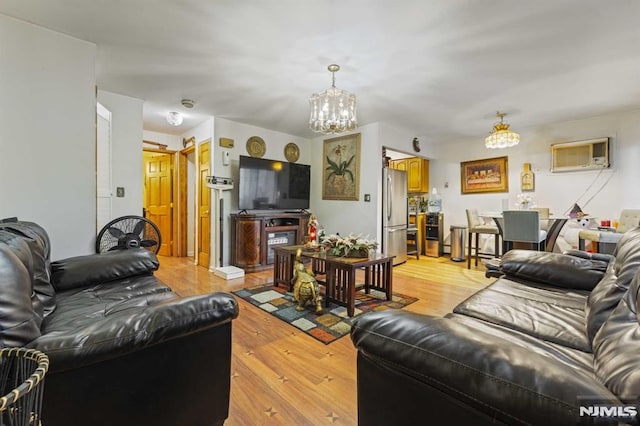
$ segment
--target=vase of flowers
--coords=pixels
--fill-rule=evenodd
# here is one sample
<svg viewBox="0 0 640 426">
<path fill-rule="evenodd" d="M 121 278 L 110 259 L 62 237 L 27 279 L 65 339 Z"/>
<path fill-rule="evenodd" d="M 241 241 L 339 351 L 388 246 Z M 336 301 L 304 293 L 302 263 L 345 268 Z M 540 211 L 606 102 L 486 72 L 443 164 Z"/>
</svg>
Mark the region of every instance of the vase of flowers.
<svg viewBox="0 0 640 426">
<path fill-rule="evenodd" d="M 533 208 L 535 205 L 532 196 L 528 194 L 527 194 L 522 193 L 517 195 L 516 207 L 517 207 L 522 210 L 527 210 Z"/>
<path fill-rule="evenodd" d="M 359 235 L 350 234 L 346 237 L 342 237 L 339 235 L 335 234 L 327 237 L 323 240 L 323 245 L 328 255 L 347 257 L 368 257 L 371 250 L 375 250 L 378 246 L 377 242 L 363 238 Z"/>
</svg>

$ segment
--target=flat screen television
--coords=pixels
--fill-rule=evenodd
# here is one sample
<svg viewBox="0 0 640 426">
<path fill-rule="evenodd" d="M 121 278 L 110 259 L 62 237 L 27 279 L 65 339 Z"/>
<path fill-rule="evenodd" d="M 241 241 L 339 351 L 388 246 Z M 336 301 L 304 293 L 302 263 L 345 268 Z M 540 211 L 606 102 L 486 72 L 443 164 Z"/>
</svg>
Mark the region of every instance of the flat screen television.
<svg viewBox="0 0 640 426">
<path fill-rule="evenodd" d="M 239 210 L 293 210 L 309 208 L 310 185 L 310 166 L 308 165 L 244 156 L 240 156 L 239 167 Z"/>
</svg>

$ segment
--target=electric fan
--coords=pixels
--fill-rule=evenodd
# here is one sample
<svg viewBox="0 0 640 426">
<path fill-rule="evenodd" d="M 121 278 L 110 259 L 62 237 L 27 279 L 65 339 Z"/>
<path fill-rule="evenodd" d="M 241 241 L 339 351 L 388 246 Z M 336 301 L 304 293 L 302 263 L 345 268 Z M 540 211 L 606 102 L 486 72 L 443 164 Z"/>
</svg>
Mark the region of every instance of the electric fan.
<svg viewBox="0 0 640 426">
<path fill-rule="evenodd" d="M 144 248 L 152 252 L 157 254 L 161 246 L 161 236 L 158 227 L 151 221 L 143 217 L 131 215 L 118 218 L 113 220 L 104 226 L 97 236 L 96 241 L 96 253 L 101 253 L 109 251 L 136 248 Z"/>
</svg>

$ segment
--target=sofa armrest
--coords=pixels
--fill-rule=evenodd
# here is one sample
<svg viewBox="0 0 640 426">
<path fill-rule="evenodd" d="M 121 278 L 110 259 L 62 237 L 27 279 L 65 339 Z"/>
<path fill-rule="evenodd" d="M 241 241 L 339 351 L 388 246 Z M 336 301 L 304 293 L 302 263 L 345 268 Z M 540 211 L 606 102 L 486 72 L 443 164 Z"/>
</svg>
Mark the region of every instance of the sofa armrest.
<svg viewBox="0 0 640 426">
<path fill-rule="evenodd" d="M 74 288 L 89 286 L 138 275 L 149 274 L 158 269 L 159 265 L 156 255 L 145 249 L 129 249 L 69 258 L 57 261 L 51 264 L 52 275 L 51 282 L 56 291 L 66 290 Z"/>
<path fill-rule="evenodd" d="M 608 266 L 608 262 L 597 260 L 592 260 L 556 253 L 531 251 L 527 250 L 511 250 L 502 257 L 500 270 L 508 277 L 523 281 L 528 281 L 558 287 L 583 290 L 592 290 L 602 278 Z"/>
<path fill-rule="evenodd" d="M 117 309 L 106 311 L 103 316 L 86 326 L 47 333 L 32 341 L 28 346 L 46 353 L 50 359 L 51 371 L 61 371 L 73 369 L 122 356 L 176 338 L 228 323 L 238 315 L 238 306 L 234 297 L 226 293 L 218 292 L 211 294 L 165 300 L 150 307 L 134 299 L 130 305 L 124 304 Z M 74 321 L 71 315 L 68 321 Z"/>
<path fill-rule="evenodd" d="M 404 311 L 388 310 L 356 317 L 352 326 L 351 338 L 359 353 L 376 363 L 426 387 L 434 389 L 507 424 L 575 424 L 579 420 L 577 396 L 591 397 L 614 403 L 620 403 L 601 383 L 591 376 L 568 368 L 564 363 L 541 354 L 533 348 L 516 345 L 506 339 L 483 332 L 464 323 L 451 318 L 436 318 Z M 407 403 L 421 403 L 417 400 Z"/>
</svg>

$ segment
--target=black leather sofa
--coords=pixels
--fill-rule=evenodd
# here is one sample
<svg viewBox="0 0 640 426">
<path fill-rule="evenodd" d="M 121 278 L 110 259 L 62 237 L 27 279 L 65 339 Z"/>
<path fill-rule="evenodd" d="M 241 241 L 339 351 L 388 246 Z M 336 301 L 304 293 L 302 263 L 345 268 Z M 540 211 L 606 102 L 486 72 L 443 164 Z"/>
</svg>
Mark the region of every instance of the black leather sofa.
<svg viewBox="0 0 640 426">
<path fill-rule="evenodd" d="M 238 316 L 238 307 L 234 297 L 223 293 L 181 298 L 152 274 L 159 266 L 155 255 L 141 248 L 70 258 L 50 263 L 50 243 L 45 230 L 34 222 L 0 222 L 0 339 L 3 347 L 23 346 L 40 350 L 49 356 L 50 368 L 45 377 L 42 419 L 46 426 L 71 425 L 221 425 L 228 416 L 230 378 L 232 320 Z"/>
<path fill-rule="evenodd" d="M 612 257 L 575 252 L 563 254 L 515 250 L 505 254 L 500 265 L 501 277 L 457 306 L 452 313 L 440 318 L 393 310 L 363 315 L 354 321 L 350 337 L 357 348 L 358 412 L 359 425 L 380 425 L 448 424 L 455 425 L 507 424 L 557 425 L 638 423 L 640 388 L 640 332 L 638 312 L 640 305 L 640 227 L 625 233 Z"/>
</svg>

